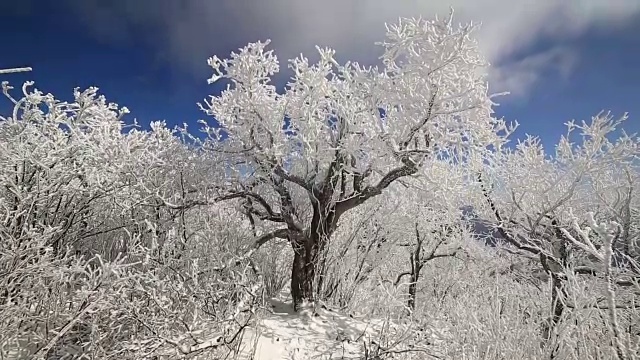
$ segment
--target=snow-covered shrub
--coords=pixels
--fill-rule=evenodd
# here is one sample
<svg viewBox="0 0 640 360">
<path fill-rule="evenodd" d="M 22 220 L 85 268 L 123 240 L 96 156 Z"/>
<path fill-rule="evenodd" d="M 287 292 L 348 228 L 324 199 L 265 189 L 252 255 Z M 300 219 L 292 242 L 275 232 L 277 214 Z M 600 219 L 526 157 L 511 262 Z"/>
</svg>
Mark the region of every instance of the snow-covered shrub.
<svg viewBox="0 0 640 360">
<path fill-rule="evenodd" d="M 200 181 L 208 176 L 197 171 L 207 168 L 207 157 L 197 158 L 161 123 L 153 123 L 151 131 L 127 130 L 120 118 L 127 112 L 97 95 L 97 88 L 75 93 L 72 103 L 59 102 L 50 95 L 30 90 L 26 83 L 21 100 L 11 99 L 15 106 L 12 115 L 0 119 L 0 332 L 0 354 L 10 358 L 122 358 L 149 359 L 164 355 L 194 356 L 207 351 L 228 352 L 261 300 L 262 281 L 247 261 L 236 256 L 242 250 L 244 233 L 240 224 L 229 221 L 239 214 L 232 208 L 215 208 L 206 202 L 208 193 Z"/>
</svg>

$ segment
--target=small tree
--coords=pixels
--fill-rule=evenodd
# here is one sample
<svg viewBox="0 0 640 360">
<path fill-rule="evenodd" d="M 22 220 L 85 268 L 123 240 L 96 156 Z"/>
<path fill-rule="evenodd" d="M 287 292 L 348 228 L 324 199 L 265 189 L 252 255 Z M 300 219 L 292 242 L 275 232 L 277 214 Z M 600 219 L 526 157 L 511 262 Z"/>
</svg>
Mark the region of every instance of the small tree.
<svg viewBox="0 0 640 360">
<path fill-rule="evenodd" d="M 423 267 L 431 261 L 439 258 L 450 257 L 455 257 L 462 248 L 458 246 L 452 248 L 450 244 L 455 237 L 459 237 L 462 231 L 461 226 L 461 220 L 446 222 L 445 217 L 457 214 L 454 212 L 445 214 L 439 213 L 433 209 L 426 208 L 421 211 L 416 213 L 416 219 L 413 228 L 414 232 L 412 241 L 404 242 L 397 245 L 409 247 L 409 261 L 410 269 L 399 274 L 393 285 L 399 285 L 405 276 L 409 276 L 408 287 L 408 294 L 407 307 L 410 313 L 415 311 L 418 284 Z"/>
<path fill-rule="evenodd" d="M 217 153 L 225 165 L 226 183 L 216 189 L 215 201 L 237 198 L 245 199 L 247 217 L 258 223 L 259 232 L 251 249 L 256 248 L 274 238 L 288 239 L 294 251 L 291 279 L 291 288 L 295 308 L 304 301 L 314 301 L 314 282 L 324 280 L 316 275 L 316 270 L 342 215 L 380 194 L 400 178 L 429 174 L 429 162 L 470 163 L 484 154 L 490 146 L 500 147 L 511 129 L 501 120 L 492 117 L 492 102 L 487 92 L 486 66 L 472 37 L 473 25 L 454 26 L 451 16 L 443 20 L 402 19 L 397 25 L 387 26 L 387 40 L 383 43 L 382 67 L 365 67 L 352 61 L 342 65 L 335 60 L 333 50 L 318 48 L 320 59 L 315 65 L 302 56 L 288 62 L 293 76 L 281 93 L 271 82 L 280 65 L 272 51 L 266 49 L 268 41 L 249 44 L 225 61 L 213 56 L 208 62 L 215 71 L 210 83 L 223 80 L 231 83 L 222 94 L 212 97 L 201 107 L 219 123 L 219 127 L 204 126 L 210 138 L 208 149 Z"/>
<path fill-rule="evenodd" d="M 467 224 L 462 209 L 467 203 L 470 196 L 465 169 L 461 166 L 433 161 L 428 178 L 416 179 L 406 179 L 394 186 L 386 200 L 393 210 L 386 214 L 381 225 L 386 231 L 386 239 L 380 250 L 388 263 L 403 264 L 393 272 L 395 279 L 389 279 L 395 287 L 402 285 L 406 292 L 406 308 L 410 314 L 416 310 L 418 291 L 425 266 L 436 259 L 451 258 L 462 254 L 463 239 Z"/>
</svg>

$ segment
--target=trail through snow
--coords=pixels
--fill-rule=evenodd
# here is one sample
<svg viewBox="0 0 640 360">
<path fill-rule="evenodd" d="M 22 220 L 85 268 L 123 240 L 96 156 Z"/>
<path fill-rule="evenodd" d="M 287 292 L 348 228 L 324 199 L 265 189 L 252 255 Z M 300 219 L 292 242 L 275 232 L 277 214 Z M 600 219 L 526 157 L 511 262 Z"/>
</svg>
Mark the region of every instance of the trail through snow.
<svg viewBox="0 0 640 360">
<path fill-rule="evenodd" d="M 245 332 L 241 348 L 239 359 L 244 360 L 285 360 L 338 359 L 362 359 L 363 340 L 370 338 L 375 334 L 374 328 L 381 323 L 358 319 L 319 307 L 314 313 L 308 309 L 295 314 L 291 305 L 290 299 L 282 295 L 277 298 L 271 300 L 273 314 L 259 321 L 256 325 Z"/>
</svg>

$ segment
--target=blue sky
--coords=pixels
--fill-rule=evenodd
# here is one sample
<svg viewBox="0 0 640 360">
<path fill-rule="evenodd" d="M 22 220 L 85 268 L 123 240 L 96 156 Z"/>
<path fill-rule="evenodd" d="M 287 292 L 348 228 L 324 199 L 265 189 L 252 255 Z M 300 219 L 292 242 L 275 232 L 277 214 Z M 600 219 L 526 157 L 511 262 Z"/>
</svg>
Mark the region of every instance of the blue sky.
<svg viewBox="0 0 640 360">
<path fill-rule="evenodd" d="M 2 76 L 15 86 L 26 80 L 35 80 L 38 88 L 64 99 L 68 98 L 74 87 L 98 86 L 108 99 L 128 107 L 141 124 L 164 119 L 170 126 L 185 123 L 196 126 L 196 121 L 205 117 L 195 103 L 220 90 L 206 83 L 210 73 L 205 61 L 213 54 L 223 57 L 250 41 L 273 38 L 273 46 L 282 59 L 295 56 L 301 52 L 312 55 L 314 43 L 335 47 L 341 58 L 374 63 L 377 49 L 371 44 L 382 39 L 384 23 L 400 16 L 431 16 L 435 13 L 446 14 L 451 4 L 456 10 L 456 20 L 483 22 L 478 34 L 481 47 L 495 67 L 490 78 L 495 91 L 509 90 L 515 94 L 499 99 L 498 115 L 521 123 L 517 138 L 527 133 L 541 136 L 546 145 L 552 145 L 564 131 L 563 123 L 572 119 L 587 119 L 601 110 L 610 110 L 616 115 L 631 113 L 625 128 L 632 132 L 640 131 L 640 37 L 633 35 L 640 33 L 640 1 L 610 0 L 557 1 L 457 0 L 446 2 L 414 1 L 353 0 L 349 2 L 330 0 L 322 3 L 304 0 L 273 0 L 261 2 L 257 0 L 193 0 L 189 1 L 167 0 L 111 1 L 89 0 L 24 0 L 0 2 L 0 40 L 3 45 L 0 68 L 26 66 L 34 67 L 33 73 Z M 0 99 L 0 109 L 5 110 L 8 102 Z"/>
</svg>

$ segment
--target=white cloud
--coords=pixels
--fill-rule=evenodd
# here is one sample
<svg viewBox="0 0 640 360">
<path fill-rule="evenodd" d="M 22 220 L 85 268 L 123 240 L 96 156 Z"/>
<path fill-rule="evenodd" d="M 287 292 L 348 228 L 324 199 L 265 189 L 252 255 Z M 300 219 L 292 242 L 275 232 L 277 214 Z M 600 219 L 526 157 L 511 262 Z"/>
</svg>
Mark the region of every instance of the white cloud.
<svg viewBox="0 0 640 360">
<path fill-rule="evenodd" d="M 523 95 L 535 84 L 539 75 L 550 67 L 569 72 L 576 59 L 569 48 L 544 49 L 523 59 L 511 58 L 540 38 L 562 41 L 579 35 L 591 27 L 607 29 L 623 26 L 640 13 L 640 0 L 451 0 L 447 2 L 432 0 L 247 0 L 222 1 L 204 0 L 183 2 L 158 0 L 152 1 L 112 1 L 110 14 L 133 25 L 153 29 L 153 34 L 162 42 L 169 58 L 184 66 L 202 71 L 207 57 L 217 51 L 229 51 L 244 45 L 248 41 L 270 39 L 280 58 L 292 58 L 301 52 L 309 53 L 315 44 L 334 47 L 343 57 L 372 62 L 377 54 L 373 42 L 381 40 L 384 33 L 384 22 L 393 22 L 399 17 L 446 15 L 451 6 L 457 11 L 454 20 L 461 22 L 475 21 L 483 23 L 477 35 L 482 50 L 489 61 L 498 65 L 491 71 L 494 90 L 507 90 Z M 107 31 L 110 22 L 103 17 L 107 13 L 97 0 L 84 0 L 80 11 L 89 25 L 102 32 Z M 92 8 L 100 9 L 100 20 L 95 22 Z M 212 48 L 212 44 L 218 44 L 218 49 Z"/>
<path fill-rule="evenodd" d="M 491 90 L 495 92 L 505 91 L 509 91 L 511 96 L 521 97 L 526 96 L 528 91 L 533 88 L 544 74 L 549 73 L 561 79 L 567 79 L 572 72 L 578 60 L 577 54 L 569 48 L 563 47 L 553 47 L 553 48 L 527 56 L 521 59 L 506 62 L 493 67 L 490 70 Z"/>
</svg>

